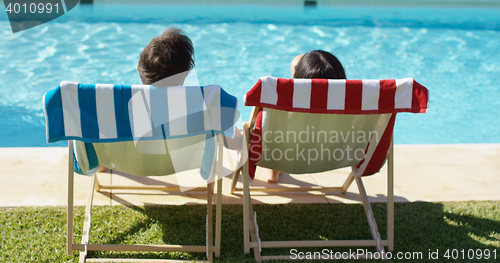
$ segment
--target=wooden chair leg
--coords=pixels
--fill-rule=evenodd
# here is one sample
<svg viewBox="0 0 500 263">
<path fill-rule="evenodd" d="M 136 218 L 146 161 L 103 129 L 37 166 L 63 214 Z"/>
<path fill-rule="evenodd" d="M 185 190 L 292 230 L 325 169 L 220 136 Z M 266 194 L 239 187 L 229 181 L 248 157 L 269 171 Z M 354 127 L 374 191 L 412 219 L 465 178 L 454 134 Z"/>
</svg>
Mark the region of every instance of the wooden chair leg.
<svg viewBox="0 0 500 263">
<path fill-rule="evenodd" d="M 213 183 L 209 183 L 207 186 L 207 259 L 209 262 L 213 262 L 213 225 L 212 206 L 212 199 L 213 187 Z"/>
<path fill-rule="evenodd" d="M 387 205 L 387 233 L 388 247 L 388 251 L 393 252 L 394 250 L 394 145 L 391 141 L 391 146 L 389 151 L 387 167 L 388 171 L 388 177 L 387 184 L 388 182 Z"/>
<path fill-rule="evenodd" d="M 233 174 L 231 187 L 230 194 L 234 194 L 236 187 L 236 185 L 239 179 L 239 176 L 242 170 L 242 168 L 240 168 L 236 170 Z"/>
<path fill-rule="evenodd" d="M 243 170 L 243 215 L 244 247 L 244 251 L 245 255 L 250 253 L 250 240 L 249 236 L 250 230 L 249 225 L 250 221 L 249 216 L 250 216 L 249 209 L 250 203 L 249 205 L 250 200 L 249 195 L 250 197 L 250 192 L 248 182 L 248 177 L 247 173 L 248 169 L 248 164 L 245 164 Z"/>
<path fill-rule="evenodd" d="M 217 139 L 218 143 L 217 166 L 216 174 L 217 188 L 216 212 L 215 240 L 215 256 L 216 258 L 220 257 L 221 243 L 221 230 L 222 208 L 222 190 L 223 168 L 223 154 L 224 136 L 218 134 Z"/>
<path fill-rule="evenodd" d="M 83 227 L 82 234 L 81 244 L 88 244 L 89 242 L 91 223 L 91 215 L 93 203 L 94 192 L 95 186 L 95 182 L 97 175 L 95 175 L 91 177 L 87 198 L 87 200 L 84 217 L 84 223 Z M 80 262 L 85 262 L 87 255 L 87 251 L 81 251 L 80 254 Z"/>
<path fill-rule="evenodd" d="M 243 135 L 247 146 L 249 145 L 250 141 L 250 128 L 254 126 L 255 119 L 258 113 L 259 109 L 258 107 L 253 107 L 251 113 L 249 122 L 244 122 L 243 125 Z M 236 170 L 233 174 L 232 183 L 230 193 L 234 194 L 236 187 L 237 181 L 238 183 L 240 173 L 244 173 L 244 166 Z M 244 162 L 248 165 L 248 159 Z M 250 158 L 248 155 L 247 158 Z"/>
<path fill-rule="evenodd" d="M 382 253 L 383 252 L 383 247 L 381 244 L 381 238 L 378 229 L 377 224 L 375 220 L 373 212 L 364 187 L 362 181 L 360 177 L 355 176 L 355 178 L 364 208 L 371 233 L 374 240 L 377 241 L 377 251 Z"/>
<path fill-rule="evenodd" d="M 96 192 L 100 192 L 101 190 L 101 186 L 98 179 L 97 174 L 95 176 L 95 182 L 94 187 Z"/>
<path fill-rule="evenodd" d="M 244 235 L 244 250 L 245 254 L 250 254 L 250 241 L 255 242 L 259 242 L 258 232 L 258 228 L 256 220 L 254 214 L 251 199 L 249 185 L 248 162 L 244 165 L 243 174 L 243 197 Z M 257 262 L 262 262 L 260 247 L 254 248 L 253 247 L 254 257 Z"/>
<path fill-rule="evenodd" d="M 352 183 L 354 179 L 354 174 L 351 172 L 346 180 L 342 186 L 342 188 L 341 193 L 344 194 L 348 191 L 347 190 Z"/>
<path fill-rule="evenodd" d="M 254 257 L 257 262 L 262 262 L 261 251 L 260 242 L 260 238 L 258 234 L 258 227 L 256 215 L 254 213 L 251 201 L 251 197 L 249 195 L 249 218 L 250 222 L 249 226 L 250 230 L 250 235 L 252 242 L 257 242 L 259 243 L 259 247 L 253 247 Z"/>
<path fill-rule="evenodd" d="M 216 223 L 215 232 L 216 230 L 215 239 L 215 257 L 218 258 L 220 257 L 221 243 L 221 227 L 222 207 L 222 179 L 218 179 L 220 180 L 217 180 L 217 193 L 216 214 Z"/>
<path fill-rule="evenodd" d="M 73 141 L 69 139 L 68 144 L 68 150 L 69 148 L 68 155 L 68 195 L 67 218 L 67 254 L 72 256 L 73 252 L 73 200 L 74 192 L 73 194 L 74 188 L 74 160 L 73 145 Z"/>
</svg>

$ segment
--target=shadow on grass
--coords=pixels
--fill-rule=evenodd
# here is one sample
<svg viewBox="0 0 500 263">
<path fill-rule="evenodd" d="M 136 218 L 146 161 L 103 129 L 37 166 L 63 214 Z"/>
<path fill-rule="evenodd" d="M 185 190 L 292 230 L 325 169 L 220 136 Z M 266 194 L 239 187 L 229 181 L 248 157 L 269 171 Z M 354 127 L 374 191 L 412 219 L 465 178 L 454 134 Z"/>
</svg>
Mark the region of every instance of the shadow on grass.
<svg viewBox="0 0 500 263">
<path fill-rule="evenodd" d="M 406 262 L 414 260 L 438 262 L 447 261 L 445 252 L 449 251 L 449 260 L 454 259 L 465 262 L 477 261 L 484 262 L 497 262 L 500 258 L 500 202 L 487 201 L 483 202 L 431 203 L 423 202 L 395 204 L 395 250 L 392 254 L 394 262 L 399 255 Z M 185 206 L 105 207 L 95 207 L 93 221 L 106 221 L 105 226 L 93 226 L 91 237 L 97 235 L 97 239 L 91 239 L 92 243 L 128 244 L 135 243 L 164 244 L 205 245 L 205 225 L 206 205 L 186 205 Z M 262 240 L 299 240 L 370 239 L 371 235 L 366 220 L 362 204 L 298 204 L 268 205 L 253 205 L 258 217 L 260 236 Z M 243 254 L 242 205 L 223 205 L 221 255 L 217 262 L 254 262 L 253 256 Z M 93 252 L 92 257 L 119 257 L 164 258 L 191 260 L 206 260 L 205 255 L 198 253 L 133 253 Z M 372 205 L 382 238 L 386 239 L 386 203 L 373 203 Z M 291 255 L 290 249 L 263 249 L 263 255 Z M 302 251 L 304 258 L 309 254 L 313 258 L 315 252 L 323 253 L 323 248 L 297 248 L 295 255 Z M 348 252 L 349 248 L 327 248 L 327 253 Z M 366 248 L 371 252 L 375 252 L 374 248 Z M 478 248 L 482 252 L 479 260 Z M 486 259 L 487 251 L 491 256 Z M 350 248 L 353 252 L 359 248 Z M 283 262 L 277 260 L 269 262 Z"/>
</svg>

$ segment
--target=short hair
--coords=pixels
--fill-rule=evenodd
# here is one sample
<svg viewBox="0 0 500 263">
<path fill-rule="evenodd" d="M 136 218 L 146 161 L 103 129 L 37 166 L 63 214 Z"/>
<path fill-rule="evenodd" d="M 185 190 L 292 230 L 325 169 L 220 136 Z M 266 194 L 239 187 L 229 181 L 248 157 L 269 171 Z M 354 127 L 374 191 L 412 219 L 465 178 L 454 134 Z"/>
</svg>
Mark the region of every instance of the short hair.
<svg viewBox="0 0 500 263">
<path fill-rule="evenodd" d="M 138 70 L 143 84 L 149 85 L 171 76 L 184 72 L 186 72 L 193 68 L 195 64 L 194 59 L 194 50 L 192 41 L 187 37 L 183 31 L 177 28 L 169 28 L 164 33 L 157 37 L 154 37 L 148 45 L 144 49 L 140 55 L 138 66 Z"/>
<path fill-rule="evenodd" d="M 320 50 L 315 50 L 306 53 L 299 61 L 295 67 L 295 72 L 293 76 L 295 78 L 300 78 L 313 79 L 317 78 L 328 79 L 346 79 L 345 71 L 340 62 L 333 54 Z"/>
</svg>

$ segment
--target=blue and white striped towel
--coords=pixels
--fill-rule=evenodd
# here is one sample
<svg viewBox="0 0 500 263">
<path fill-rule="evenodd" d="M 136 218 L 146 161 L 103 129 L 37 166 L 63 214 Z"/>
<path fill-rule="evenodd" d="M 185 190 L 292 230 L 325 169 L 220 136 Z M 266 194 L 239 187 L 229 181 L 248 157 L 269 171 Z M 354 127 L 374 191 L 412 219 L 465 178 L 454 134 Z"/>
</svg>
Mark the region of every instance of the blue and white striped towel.
<svg viewBox="0 0 500 263">
<path fill-rule="evenodd" d="M 55 142 L 61 140 L 77 140 L 90 143 L 96 143 L 141 140 L 150 140 L 176 138 L 204 134 L 222 134 L 229 137 L 233 137 L 234 125 L 238 118 L 237 103 L 237 98 L 227 93 L 219 86 L 213 85 L 197 87 L 190 87 L 178 86 L 163 88 L 145 85 L 82 84 L 70 82 L 62 82 L 58 87 L 44 95 L 44 107 L 46 122 L 47 142 Z"/>
</svg>

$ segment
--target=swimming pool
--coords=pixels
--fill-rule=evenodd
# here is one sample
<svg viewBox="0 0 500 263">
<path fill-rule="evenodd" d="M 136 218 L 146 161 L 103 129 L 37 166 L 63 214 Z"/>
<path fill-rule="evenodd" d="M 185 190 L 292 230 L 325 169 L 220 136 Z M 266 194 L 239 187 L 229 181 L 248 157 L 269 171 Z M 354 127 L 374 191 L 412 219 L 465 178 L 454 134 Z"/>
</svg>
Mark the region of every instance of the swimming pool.
<svg viewBox="0 0 500 263">
<path fill-rule="evenodd" d="M 218 84 L 242 100 L 245 92 L 250 89 L 260 76 L 291 77 L 289 63 L 295 55 L 314 49 L 322 49 L 334 53 L 344 65 L 348 79 L 375 79 L 412 77 L 430 89 L 430 110 L 428 114 L 400 114 L 395 129 L 395 142 L 401 144 L 456 143 L 500 143 L 500 12 L 499 8 L 392 6 L 322 6 L 315 9 L 296 6 L 218 5 L 114 5 L 96 4 L 92 6 L 79 6 L 56 20 L 32 29 L 13 34 L 5 12 L 0 11 L 0 107 L 0 147 L 37 146 L 48 146 L 45 140 L 45 124 L 41 100 L 44 93 L 54 88 L 63 80 L 92 83 L 141 84 L 135 69 L 139 54 L 152 37 L 161 33 L 165 28 L 173 26 L 183 29 L 195 44 L 196 70 L 201 84 Z M 240 105 L 243 120 L 247 120 L 250 109 Z M 49 145 L 64 146 L 63 142 Z"/>
</svg>

